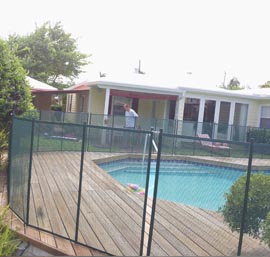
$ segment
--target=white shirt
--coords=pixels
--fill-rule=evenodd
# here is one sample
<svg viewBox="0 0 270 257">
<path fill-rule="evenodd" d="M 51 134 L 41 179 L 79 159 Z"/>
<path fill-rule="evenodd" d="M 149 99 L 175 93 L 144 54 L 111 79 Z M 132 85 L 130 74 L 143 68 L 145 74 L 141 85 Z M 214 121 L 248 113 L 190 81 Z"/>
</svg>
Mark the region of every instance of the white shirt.
<svg viewBox="0 0 270 257">
<path fill-rule="evenodd" d="M 137 116 L 138 118 L 138 114 L 132 109 L 129 110 L 131 111 L 125 111 L 126 123 L 126 127 L 129 128 L 135 128 L 135 127 L 136 121 L 135 123 Z"/>
</svg>

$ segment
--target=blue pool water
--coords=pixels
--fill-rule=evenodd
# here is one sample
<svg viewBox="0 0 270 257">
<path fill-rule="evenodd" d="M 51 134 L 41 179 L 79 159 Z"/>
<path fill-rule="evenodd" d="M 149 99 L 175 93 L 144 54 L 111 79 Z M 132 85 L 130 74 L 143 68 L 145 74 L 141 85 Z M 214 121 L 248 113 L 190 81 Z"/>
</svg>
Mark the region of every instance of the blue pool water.
<svg viewBox="0 0 270 257">
<path fill-rule="evenodd" d="M 160 166 L 160 171 L 158 191 L 158 198 L 203 208 L 216 211 L 225 204 L 225 200 L 224 195 L 235 181 L 241 176 L 246 174 L 243 170 L 193 163 L 181 161 L 163 161 Z M 144 188 L 146 179 L 146 163 L 143 167 L 141 161 L 131 160 L 123 160 L 100 165 L 101 167 L 117 180 L 124 185 L 128 183 L 138 184 Z M 150 181 L 149 186 L 149 195 L 153 195 L 153 190 L 155 170 L 155 164 L 154 161 L 151 165 Z"/>
</svg>

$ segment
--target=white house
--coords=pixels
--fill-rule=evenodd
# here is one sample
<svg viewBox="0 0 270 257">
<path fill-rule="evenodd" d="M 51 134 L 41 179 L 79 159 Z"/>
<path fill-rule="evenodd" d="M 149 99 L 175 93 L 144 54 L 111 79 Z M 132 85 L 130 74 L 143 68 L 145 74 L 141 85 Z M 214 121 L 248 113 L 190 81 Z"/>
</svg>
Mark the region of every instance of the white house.
<svg viewBox="0 0 270 257">
<path fill-rule="evenodd" d="M 195 124 L 197 132 L 203 130 L 203 124 L 220 124 L 220 126 L 215 126 L 216 134 L 220 131 L 228 138 L 230 138 L 230 132 L 228 128 L 232 126 L 244 127 L 249 126 L 253 127 L 270 128 L 270 88 L 264 88 L 236 90 L 229 90 L 217 87 L 203 87 L 197 84 L 188 83 L 184 84 L 178 83 L 157 83 L 147 80 L 147 77 L 142 75 L 135 75 L 130 79 L 125 79 L 125 81 L 117 79 L 112 79 L 105 77 L 95 81 L 83 82 L 68 89 L 78 93 L 74 94 L 68 94 L 67 103 L 67 112 L 87 112 L 106 116 L 111 115 L 123 115 L 124 112 L 122 107 L 124 103 L 128 103 L 138 112 L 139 116 L 147 119 L 156 118 L 154 119 L 178 120 L 183 121 L 177 128 L 180 132 L 184 130 L 186 134 L 193 129 Z"/>
</svg>

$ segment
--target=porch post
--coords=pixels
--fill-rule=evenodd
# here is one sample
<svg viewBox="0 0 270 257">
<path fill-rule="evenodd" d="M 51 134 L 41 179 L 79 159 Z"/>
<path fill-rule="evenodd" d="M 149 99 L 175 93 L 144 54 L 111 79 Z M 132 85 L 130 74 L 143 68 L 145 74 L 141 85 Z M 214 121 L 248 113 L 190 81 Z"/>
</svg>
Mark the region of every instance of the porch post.
<svg viewBox="0 0 270 257">
<path fill-rule="evenodd" d="M 214 131 L 213 131 L 214 133 L 213 138 L 216 139 L 217 139 L 218 127 L 219 120 L 220 110 L 221 101 L 220 100 L 216 100 L 215 108 L 214 121 Z"/>
<path fill-rule="evenodd" d="M 164 109 L 163 118 L 164 120 L 169 119 L 168 114 L 167 116 L 169 109 L 169 102 L 170 104 L 169 100 L 164 100 L 165 104 L 164 105 Z"/>
<path fill-rule="evenodd" d="M 205 100 L 204 98 L 200 98 L 199 110 L 198 119 L 197 134 L 201 133 L 202 132 L 202 128 L 204 115 L 205 104 Z"/>
<path fill-rule="evenodd" d="M 183 115 L 185 99 L 185 92 L 181 93 L 183 94 L 178 95 L 177 101 L 176 101 L 175 118 L 174 118 L 177 122 L 178 126 L 177 127 L 177 134 L 180 135 L 182 134 L 182 122 L 179 121 L 183 121 Z"/>
<path fill-rule="evenodd" d="M 92 98 L 91 100 L 92 93 L 91 95 L 91 89 L 89 89 L 88 102 L 88 114 L 92 113 L 91 112 L 91 102 Z M 90 124 L 90 119 L 88 119 L 88 124 Z"/>
<path fill-rule="evenodd" d="M 108 118 L 109 103 L 110 93 L 110 88 L 106 88 L 105 99 L 104 108 L 103 125 L 103 126 L 107 126 L 108 122 L 107 120 Z M 105 145 L 106 141 L 106 132 L 108 131 L 103 129 L 102 132 L 103 132 L 102 135 L 102 145 Z"/>
<path fill-rule="evenodd" d="M 104 107 L 104 120 L 106 115 L 107 116 L 108 115 L 109 107 L 110 92 L 110 88 L 106 88 L 105 100 Z"/>
<path fill-rule="evenodd" d="M 228 133 L 227 136 L 227 140 L 230 140 L 231 139 L 231 135 L 232 129 L 234 123 L 235 107 L 235 102 L 231 102 L 230 105 L 229 123 Z"/>
</svg>

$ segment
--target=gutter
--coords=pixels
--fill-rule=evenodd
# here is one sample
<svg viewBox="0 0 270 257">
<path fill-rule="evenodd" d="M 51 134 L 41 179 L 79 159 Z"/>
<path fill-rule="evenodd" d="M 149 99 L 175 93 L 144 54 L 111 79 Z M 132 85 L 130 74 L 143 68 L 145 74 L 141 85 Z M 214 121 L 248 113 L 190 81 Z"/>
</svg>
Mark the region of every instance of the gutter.
<svg viewBox="0 0 270 257">
<path fill-rule="evenodd" d="M 99 88 L 104 88 L 104 89 L 108 88 L 113 89 L 125 91 L 135 92 L 152 93 L 161 94 L 172 95 L 176 95 L 183 94 L 183 90 L 179 89 L 177 89 L 163 88 L 146 85 L 133 84 L 127 83 L 120 83 L 110 82 L 96 81 L 98 82 L 94 82 L 88 83 L 89 86 L 93 86 L 95 85 Z"/>
<path fill-rule="evenodd" d="M 235 97 L 247 99 L 260 100 L 266 100 L 270 99 L 270 94 L 269 96 L 265 95 L 266 96 L 256 95 L 248 95 L 234 92 L 235 90 L 230 90 L 214 91 L 210 89 L 197 88 L 193 88 L 179 87 L 183 90 L 188 93 L 207 93 L 212 95 L 221 96 Z M 236 91 L 240 92 L 242 90 L 237 90 Z"/>
</svg>

